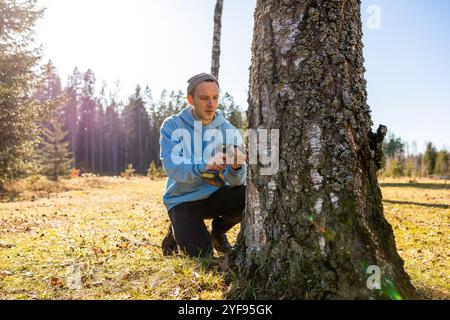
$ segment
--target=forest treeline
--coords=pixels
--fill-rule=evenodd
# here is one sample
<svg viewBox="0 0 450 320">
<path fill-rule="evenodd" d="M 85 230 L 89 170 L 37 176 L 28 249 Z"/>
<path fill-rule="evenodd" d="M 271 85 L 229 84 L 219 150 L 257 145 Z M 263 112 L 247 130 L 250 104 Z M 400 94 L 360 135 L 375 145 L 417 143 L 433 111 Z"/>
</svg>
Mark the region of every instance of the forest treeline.
<svg viewBox="0 0 450 320">
<path fill-rule="evenodd" d="M 98 91 L 94 72 L 90 69 L 81 73 L 76 67 L 64 87 L 54 66 L 51 61 L 44 65 L 38 86 L 32 96 L 37 108 L 43 108 L 42 117 L 38 119 L 33 154 L 28 160 L 28 172 L 40 173 L 53 177 L 66 174 L 70 168 L 99 175 L 118 175 L 131 165 L 137 174 L 146 174 L 150 166 L 160 167 L 159 148 L 160 128 L 164 119 L 181 111 L 187 104 L 184 91 L 179 90 L 170 92 L 164 89 L 158 100 L 154 99 L 150 88 L 137 85 L 134 92 L 124 101 L 120 100 L 118 81 L 110 90 L 104 82 Z M 224 113 L 226 118 L 238 128 L 245 126 L 245 115 L 229 93 L 224 93 L 220 99 L 219 107 Z"/>
<path fill-rule="evenodd" d="M 164 119 L 187 106 L 184 92 L 163 90 L 159 98 L 154 100 L 150 87 L 137 85 L 134 92 L 130 92 L 126 99 L 121 99 L 119 90 L 120 85 L 117 81 L 110 89 L 105 83 L 98 84 L 93 70 L 80 71 L 76 66 L 64 84 L 51 60 L 43 64 L 42 51 L 34 39 L 34 29 L 36 22 L 44 15 L 44 10 L 37 7 L 36 1 L 0 1 L 0 84 L 0 192 L 5 181 L 37 174 L 42 174 L 54 179 L 69 172 L 88 173 L 103 175 L 117 175 L 125 171 L 145 174 L 161 165 L 159 158 L 159 135 L 160 127 Z M 220 101 L 220 107 L 226 116 L 236 127 L 242 128 L 245 124 L 245 115 L 229 93 L 224 92 Z"/>
<path fill-rule="evenodd" d="M 431 142 L 427 142 L 425 152 L 416 153 L 417 146 L 414 141 L 411 145 L 407 142 L 391 133 L 385 140 L 383 144 L 383 152 L 384 156 L 381 170 L 378 175 L 390 177 L 423 177 L 450 178 L 450 154 L 448 150 L 444 148 L 440 150 Z"/>
<path fill-rule="evenodd" d="M 136 85 L 134 92 L 130 92 L 127 99 L 122 99 L 118 81 L 109 88 L 104 81 L 99 85 L 92 69 L 80 71 L 76 66 L 64 84 L 52 62 L 42 62 L 42 53 L 34 39 L 34 27 L 37 20 L 42 17 L 44 11 L 36 7 L 36 1 L 0 1 L 0 89 L 0 193 L 5 180 L 40 174 L 55 179 L 72 171 L 102 175 L 118 175 L 126 171 L 145 175 L 161 166 L 159 155 L 159 133 L 162 122 L 167 117 L 178 112 L 187 106 L 185 92 L 163 90 L 158 99 L 154 99 L 151 88 Z M 438 151 L 430 141 L 424 154 L 412 154 L 404 151 L 407 144 L 391 134 L 385 141 L 383 167 L 379 174 L 387 176 L 417 176 L 450 175 L 449 154 L 446 150 Z M 225 92 L 221 96 L 219 108 L 223 110 L 226 118 L 238 128 L 246 128 L 246 115 L 230 94 Z"/>
</svg>

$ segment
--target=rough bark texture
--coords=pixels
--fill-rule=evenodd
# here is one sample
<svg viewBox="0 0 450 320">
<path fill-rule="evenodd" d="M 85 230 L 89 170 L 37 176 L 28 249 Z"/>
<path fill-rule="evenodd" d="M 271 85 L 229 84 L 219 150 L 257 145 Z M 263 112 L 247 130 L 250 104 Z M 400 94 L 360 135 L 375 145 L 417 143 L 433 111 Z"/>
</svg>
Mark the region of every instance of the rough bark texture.
<svg viewBox="0 0 450 320">
<path fill-rule="evenodd" d="M 223 0 L 217 0 L 216 3 L 214 17 L 214 27 L 213 42 L 212 55 L 211 70 L 211 74 L 214 75 L 217 79 L 219 78 L 220 60 L 220 53 L 221 29 L 221 25 L 223 6 Z"/>
<path fill-rule="evenodd" d="M 366 83 L 364 79 L 362 30 L 359 0 L 258 0 L 256 9 L 249 97 L 249 127 L 280 130 L 280 169 L 276 175 L 268 176 L 261 175 L 262 164 L 249 166 L 246 213 L 231 262 L 237 274 L 235 297 L 289 299 L 400 299 L 415 298 L 416 294 L 403 267 L 403 262 L 396 250 L 392 228 L 384 218 L 381 194 L 376 176 L 379 142 L 386 128 L 381 126 L 377 133 L 372 133 L 370 111 L 366 101 Z M 370 290 L 366 283 L 369 275 L 366 268 L 375 264 L 381 268 L 381 290 Z"/>
</svg>

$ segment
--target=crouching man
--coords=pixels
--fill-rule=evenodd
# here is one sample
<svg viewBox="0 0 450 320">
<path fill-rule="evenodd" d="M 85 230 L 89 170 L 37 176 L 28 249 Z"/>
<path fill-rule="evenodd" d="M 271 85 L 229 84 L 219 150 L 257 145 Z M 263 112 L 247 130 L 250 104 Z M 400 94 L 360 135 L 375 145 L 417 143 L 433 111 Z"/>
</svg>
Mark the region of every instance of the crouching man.
<svg viewBox="0 0 450 320">
<path fill-rule="evenodd" d="M 160 139 L 160 157 L 168 179 L 163 199 L 170 218 L 171 226 L 162 244 L 163 253 L 167 255 L 181 251 L 193 257 L 212 256 L 213 248 L 222 253 L 227 254 L 233 249 L 226 237 L 226 232 L 241 221 L 245 205 L 246 157 L 242 150 L 243 142 L 238 130 L 225 119 L 221 111 L 217 110 L 219 94 L 219 82 L 214 76 L 203 73 L 190 78 L 187 90 L 189 106 L 176 115 L 166 118 L 162 125 Z M 205 219 L 212 219 L 212 229 L 210 234 L 204 222 Z"/>
</svg>

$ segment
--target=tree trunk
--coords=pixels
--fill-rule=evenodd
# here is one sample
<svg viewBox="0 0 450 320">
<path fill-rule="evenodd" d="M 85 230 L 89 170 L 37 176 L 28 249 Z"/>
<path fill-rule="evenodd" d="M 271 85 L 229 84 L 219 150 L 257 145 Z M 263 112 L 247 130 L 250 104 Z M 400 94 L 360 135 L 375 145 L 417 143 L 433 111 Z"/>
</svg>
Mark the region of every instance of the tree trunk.
<svg viewBox="0 0 450 320">
<path fill-rule="evenodd" d="M 77 168 L 76 157 L 77 149 L 76 141 L 77 131 L 76 126 L 77 128 L 76 121 L 75 119 L 75 125 L 72 126 L 71 134 L 72 154 L 72 167 L 73 169 Z"/>
<path fill-rule="evenodd" d="M 87 120 L 83 120 L 85 121 L 84 136 L 84 143 L 85 155 L 84 153 L 85 162 L 84 167 L 85 165 L 85 172 L 88 172 L 89 170 L 89 151 L 88 136 L 88 132 L 87 128 L 88 124 Z"/>
<path fill-rule="evenodd" d="M 91 135 L 91 159 L 92 163 L 91 170 L 92 173 L 96 173 L 96 158 L 95 156 L 96 152 L 95 148 L 96 148 L 95 142 L 96 128 L 96 123 L 93 118 L 91 123 L 92 125 L 90 129 Z"/>
<path fill-rule="evenodd" d="M 220 52 L 221 30 L 222 11 L 223 7 L 223 0 L 217 0 L 216 3 L 214 17 L 214 29 L 213 42 L 212 55 L 211 70 L 211 74 L 215 76 L 218 80 L 219 76 L 220 62 Z"/>
<path fill-rule="evenodd" d="M 114 175 L 117 175 L 119 173 L 118 164 L 118 150 L 117 127 L 118 126 L 114 125 L 113 132 L 113 137 L 112 150 L 113 156 L 112 154 L 113 171 Z"/>
<path fill-rule="evenodd" d="M 416 298 L 416 294 L 403 267 L 403 261 L 397 253 L 392 228 L 384 218 L 381 194 L 376 175 L 379 144 L 387 129 L 381 126 L 377 133 L 372 133 L 370 113 L 366 100 L 363 60 L 362 31 L 359 0 L 258 0 L 256 8 L 249 96 L 249 128 L 279 129 L 279 172 L 269 176 L 261 174 L 262 164 L 249 165 L 246 212 L 231 263 L 237 275 L 233 297 L 289 299 L 394 299 Z M 382 288 L 377 290 L 377 266 L 381 272 L 378 281 Z"/>
<path fill-rule="evenodd" d="M 138 130 L 139 150 L 139 170 L 138 168 L 139 173 L 140 173 L 144 172 L 143 165 L 143 159 L 142 140 L 142 135 L 141 116 L 141 110 L 140 106 L 136 106 L 137 116 L 138 126 Z"/>
<path fill-rule="evenodd" d="M 99 114 L 100 118 L 99 133 L 99 158 L 99 171 L 101 175 L 104 175 L 104 150 L 103 152 L 104 144 L 104 114 L 102 113 Z"/>
</svg>

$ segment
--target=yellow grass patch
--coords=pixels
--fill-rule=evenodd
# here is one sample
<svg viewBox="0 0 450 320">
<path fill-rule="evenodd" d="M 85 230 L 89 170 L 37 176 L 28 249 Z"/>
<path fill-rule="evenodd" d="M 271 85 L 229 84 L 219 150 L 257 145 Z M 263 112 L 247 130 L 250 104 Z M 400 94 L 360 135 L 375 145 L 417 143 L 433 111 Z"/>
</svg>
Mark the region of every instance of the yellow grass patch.
<svg viewBox="0 0 450 320">
<path fill-rule="evenodd" d="M 227 289 L 221 267 L 222 258 L 199 260 L 176 256 L 168 258 L 162 255 L 160 244 L 170 223 L 161 199 L 166 179 L 153 181 L 148 178 L 138 177 L 129 179 L 100 177 L 66 179 L 50 193 L 38 194 L 27 185 L 17 186 L 16 202 L 0 203 L 0 299 L 222 299 Z M 449 223 L 450 209 L 441 206 L 450 203 L 450 188 L 445 188 L 444 182 L 424 181 L 416 185 L 396 180 L 382 180 L 382 189 L 386 216 L 393 226 L 399 252 L 405 261 L 405 266 L 419 292 L 426 298 L 450 298 L 449 276 Z M 233 242 L 239 230 L 236 226 L 228 235 Z"/>
</svg>

